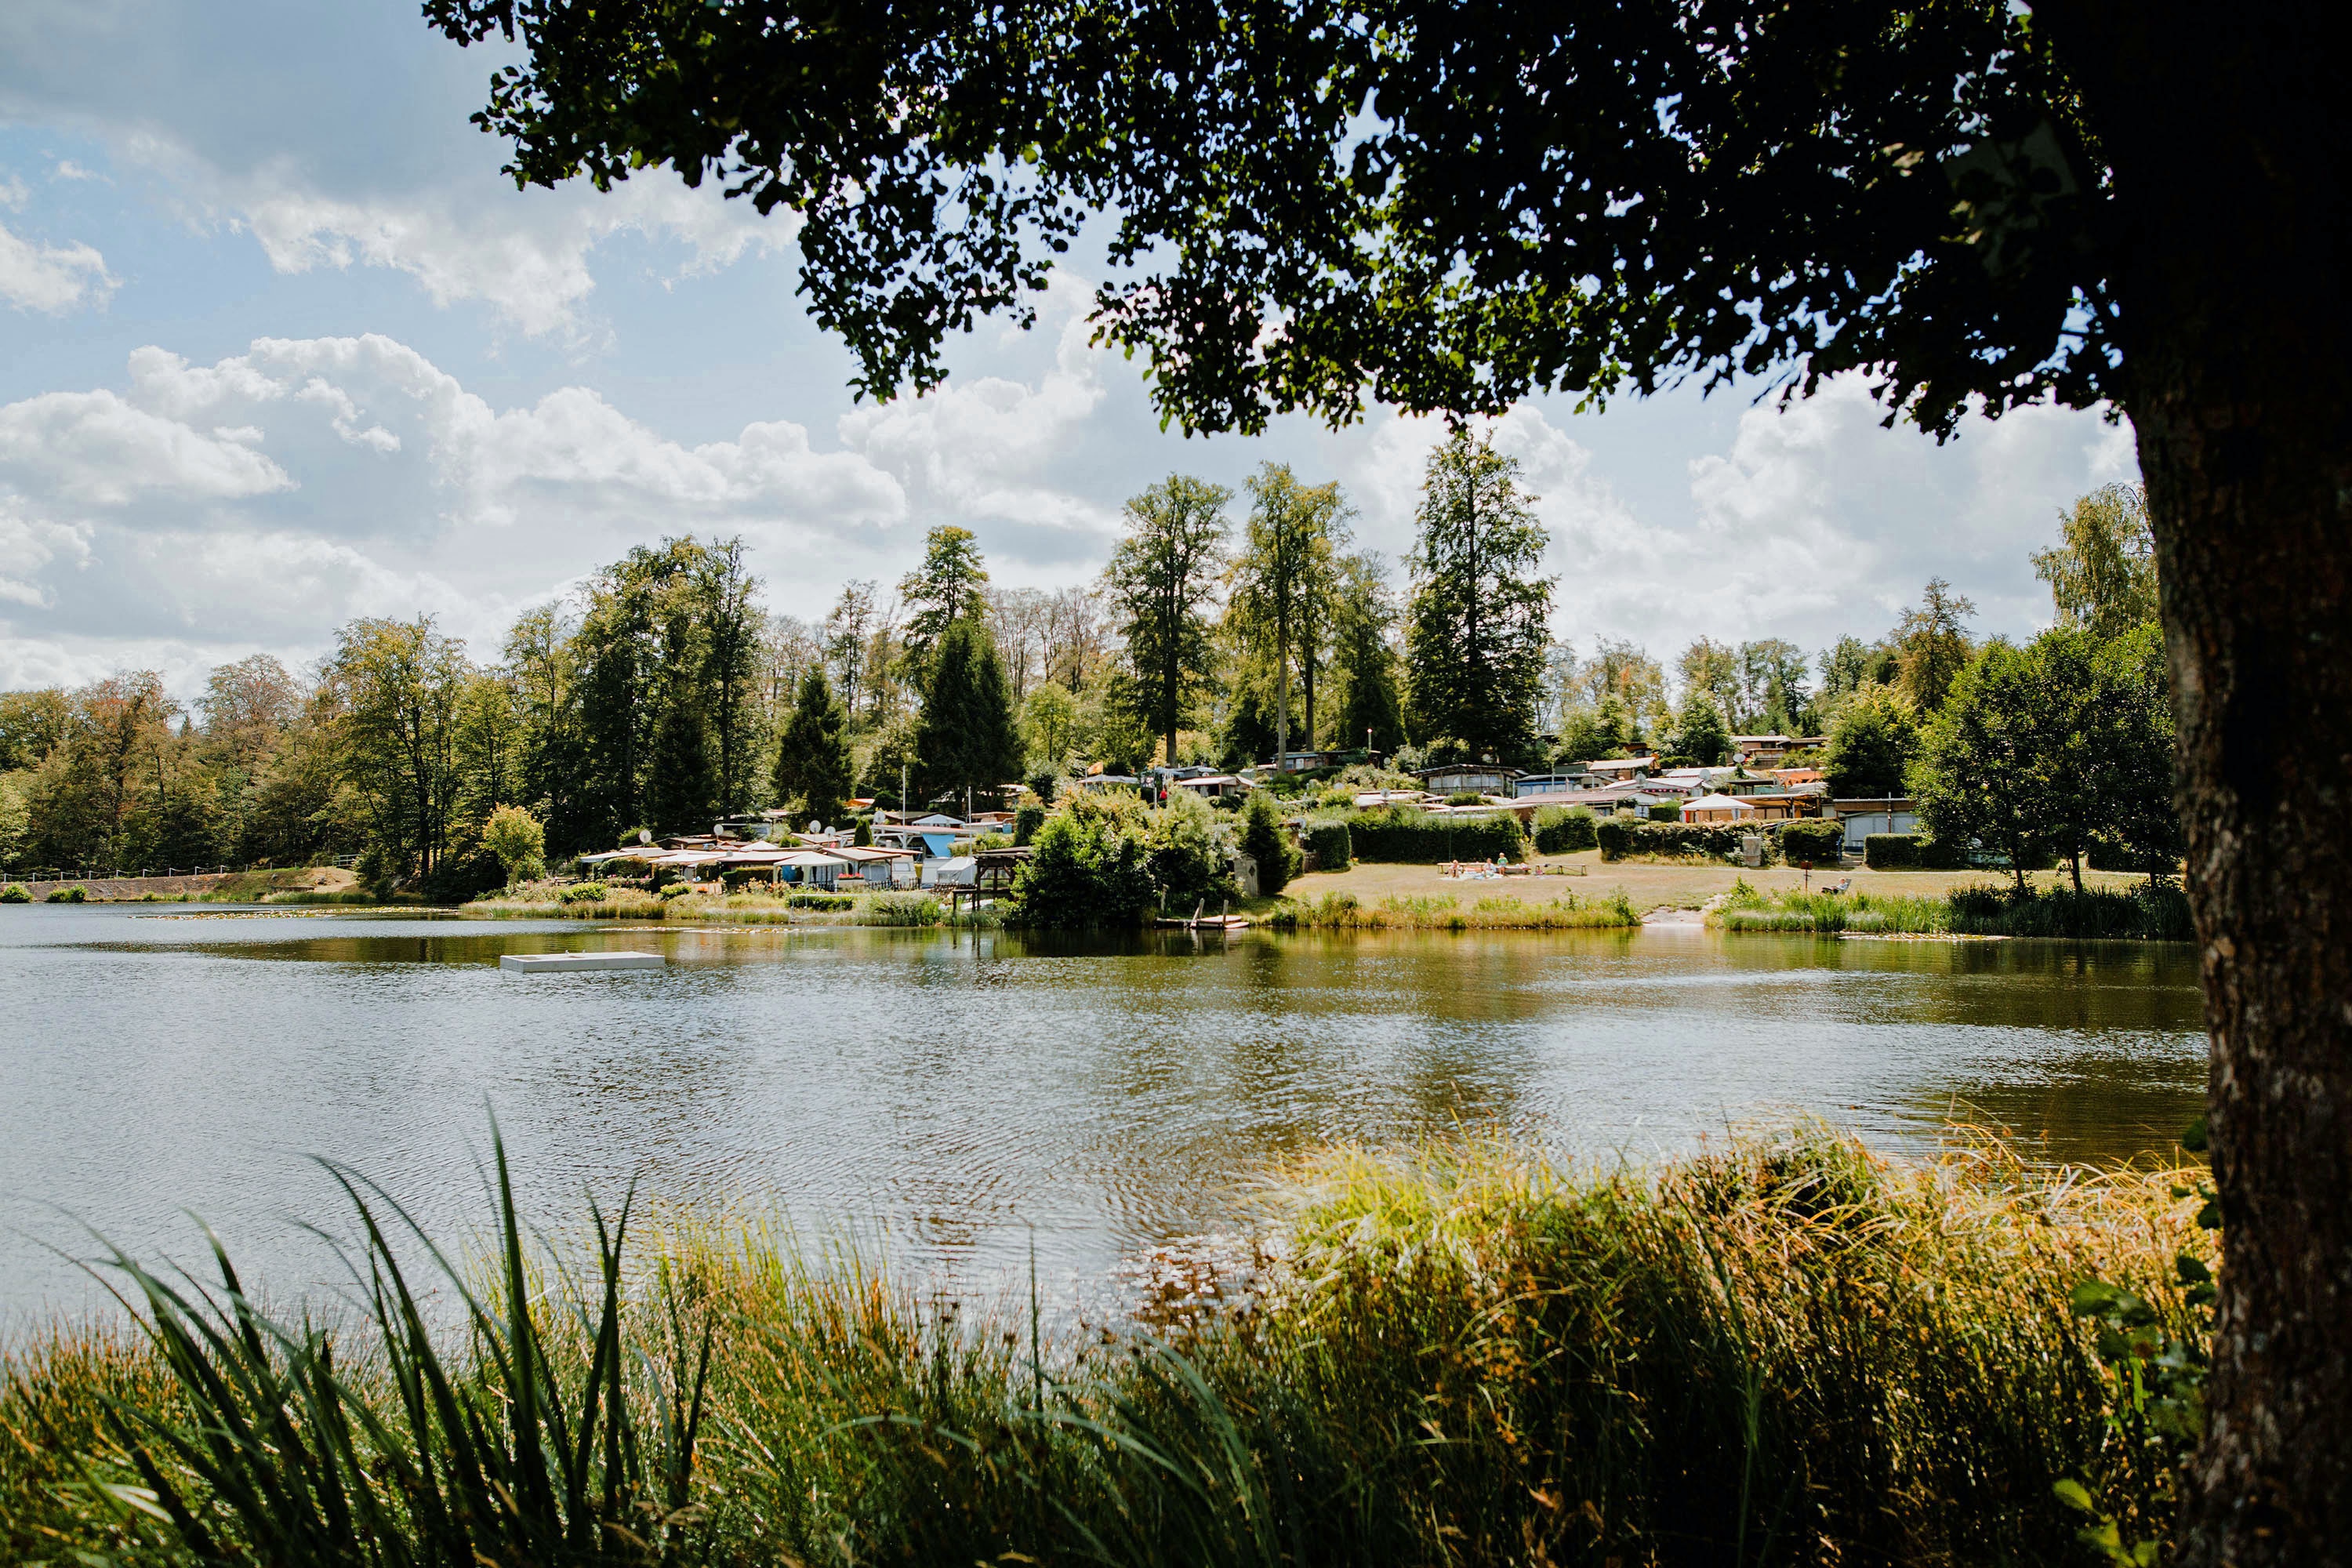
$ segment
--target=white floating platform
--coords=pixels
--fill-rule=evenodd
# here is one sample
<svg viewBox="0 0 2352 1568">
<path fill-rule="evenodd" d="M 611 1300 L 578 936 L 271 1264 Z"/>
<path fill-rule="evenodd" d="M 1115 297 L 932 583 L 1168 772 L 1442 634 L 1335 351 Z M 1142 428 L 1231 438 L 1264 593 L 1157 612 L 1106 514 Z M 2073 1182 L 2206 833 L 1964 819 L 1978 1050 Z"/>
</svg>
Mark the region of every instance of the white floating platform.
<svg viewBox="0 0 2352 1568">
<path fill-rule="evenodd" d="M 625 952 L 576 952 L 501 956 L 501 970 L 527 973 L 585 971 L 658 969 L 666 965 L 666 957 L 657 953 Z"/>
</svg>

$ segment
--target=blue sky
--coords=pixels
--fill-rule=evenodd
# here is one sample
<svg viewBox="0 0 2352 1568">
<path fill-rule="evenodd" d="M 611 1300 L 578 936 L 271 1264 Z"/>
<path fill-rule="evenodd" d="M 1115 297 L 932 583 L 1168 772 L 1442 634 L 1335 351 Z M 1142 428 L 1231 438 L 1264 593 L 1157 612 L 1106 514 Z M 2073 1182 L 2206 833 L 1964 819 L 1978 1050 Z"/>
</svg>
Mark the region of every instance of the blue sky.
<svg viewBox="0 0 2352 1568">
<path fill-rule="evenodd" d="M 636 542 L 686 531 L 745 534 L 777 610 L 814 619 L 846 579 L 897 581 L 937 521 L 973 527 L 999 583 L 1055 586 L 1088 579 L 1109 551 L 1121 500 L 1172 469 L 1233 483 L 1266 459 L 1348 488 L 1361 542 L 1401 555 L 1433 426 L 1382 413 L 1343 433 L 1288 421 L 1262 439 L 1188 440 L 1159 430 L 1133 365 L 1086 346 L 1083 278 L 1054 291 L 1035 332 L 986 328 L 958 346 L 940 393 L 884 407 L 851 402 L 846 353 L 806 321 L 794 299 L 792 227 L 657 174 L 619 193 L 518 191 L 497 173 L 503 150 L 466 122 L 498 58 L 438 39 L 401 0 L 16 0 L 0 14 L 0 687 L 85 680 L 120 667 L 157 668 L 185 695 L 209 665 L 260 649 L 304 663 L 352 616 L 433 614 L 488 655 L 509 621 Z M 1859 386 L 1842 384 L 1789 412 L 1685 392 L 1580 416 L 1568 398 L 1534 399 L 1499 422 L 1552 531 L 1560 637 L 1629 637 L 1666 658 L 1694 637 L 1785 636 L 1808 647 L 1884 630 L 1929 575 L 1944 574 L 1978 602 L 1981 631 L 2029 633 L 2049 616 L 2025 560 L 2074 494 L 2134 472 L 2128 431 L 2091 415 L 2033 409 L 1938 447 L 1913 431 L 1886 432 Z"/>
</svg>

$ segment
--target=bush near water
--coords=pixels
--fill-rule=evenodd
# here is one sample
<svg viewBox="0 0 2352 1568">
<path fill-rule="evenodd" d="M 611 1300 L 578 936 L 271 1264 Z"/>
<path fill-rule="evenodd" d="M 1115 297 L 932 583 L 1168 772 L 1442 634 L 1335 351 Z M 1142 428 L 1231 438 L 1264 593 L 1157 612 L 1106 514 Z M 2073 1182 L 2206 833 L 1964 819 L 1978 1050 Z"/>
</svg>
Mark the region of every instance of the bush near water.
<svg viewBox="0 0 2352 1568">
<path fill-rule="evenodd" d="M 2199 1172 L 2036 1173 L 1990 1144 L 1921 1164 L 1890 1163 L 1828 1132 L 1798 1131 L 1650 1169 L 1564 1170 L 1496 1143 L 1455 1143 L 1395 1161 L 1338 1151 L 1293 1170 L 1278 1245 L 1248 1257 L 1192 1258 L 1129 1319 L 1055 1328 L 1030 1309 L 945 1299 L 837 1257 L 828 1263 L 760 1229 L 676 1219 L 655 1230 L 626 1203 L 583 1230 L 570 1267 L 525 1245 L 500 1155 L 489 1253 L 443 1276 L 379 1201 L 363 1196 L 362 1275 L 381 1283 L 342 1316 L 263 1315 L 267 1281 L 201 1292 L 118 1255 L 112 1272 L 141 1318 L 138 1331 L 58 1328 L 12 1342 L 0 1389 L 0 1553 L 11 1562 L 514 1563 L 667 1565 L 1041 1563 L 1706 1565 L 1761 1562 L 2082 1564 L 2075 1509 L 2089 1503 L 2124 1542 L 2164 1542 L 2176 1506 L 2178 1444 L 2137 1386 L 2132 1343 L 2199 1350 L 2213 1237 L 2197 1228 Z M 446 1330 L 416 1302 L 430 1290 L 457 1312 Z"/>
</svg>

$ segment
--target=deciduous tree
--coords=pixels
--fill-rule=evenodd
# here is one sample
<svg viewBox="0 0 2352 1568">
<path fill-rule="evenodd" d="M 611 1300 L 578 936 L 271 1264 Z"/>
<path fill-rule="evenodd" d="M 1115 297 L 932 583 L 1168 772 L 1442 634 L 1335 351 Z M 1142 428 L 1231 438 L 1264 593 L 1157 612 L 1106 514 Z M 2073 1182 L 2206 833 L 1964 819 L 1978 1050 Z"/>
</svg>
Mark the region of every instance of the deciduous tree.
<svg viewBox="0 0 2352 1568">
<path fill-rule="evenodd" d="M 1948 581 L 1937 576 L 1926 584 L 1919 605 L 1906 609 L 1890 641 L 1897 661 L 1900 684 L 1922 714 L 1931 714 L 1940 708 L 1955 680 L 1969 663 L 1975 648 L 1965 624 L 1976 611 L 1972 601 L 1953 592 Z"/>
<path fill-rule="evenodd" d="M 1731 736 L 1713 697 L 1702 688 L 1688 694 L 1676 718 L 1676 726 L 1670 744 L 1674 752 L 1703 766 L 1718 766 L 1729 759 L 1734 751 Z"/>
<path fill-rule="evenodd" d="M 2352 641 L 2343 635 L 2352 487 L 2352 303 L 2341 287 L 2352 230 L 2352 123 L 2337 109 L 2340 6 L 2282 0 L 2226 26 L 2183 0 L 1881 5 L 1337 6 L 1297 0 L 1233 19 L 1181 7 L 929 7 L 838 17 L 761 5 L 702 6 L 684 27 L 668 0 L 431 0 L 427 15 L 460 40 L 519 33 L 522 59 L 495 77 L 484 126 L 512 140 L 519 181 L 614 180 L 664 163 L 801 215 L 802 283 L 819 322 L 848 341 L 867 393 L 935 384 L 946 340 L 993 309 L 1030 321 L 1047 269 L 1095 209 L 1114 213 L 1095 326 L 1150 365 L 1152 397 L 1187 428 L 1254 429 L 1286 409 L 1352 420 L 1369 396 L 1420 412 L 1497 413 L 1537 387 L 1591 395 L 1774 375 L 1795 393 L 1854 372 L 1896 413 L 1948 435 L 1966 412 L 2111 403 L 2130 416 L 2156 527 L 2212 1038 L 2213 1162 L 2228 1230 L 2208 1443 L 2195 1471 L 2188 1558 L 2243 1567 L 2328 1561 L 2352 1535 L 2352 1358 L 2342 1354 L 2340 1302 L 2352 1293 L 2351 988 L 2352 842 L 2334 805 L 2352 743 Z"/>
<path fill-rule="evenodd" d="M 2144 485 L 2110 484 L 2079 499 L 2063 517 L 2061 543 L 2032 554 L 2035 575 L 2049 585 L 2061 626 L 2084 627 L 2104 641 L 2120 637 L 2137 626 L 2157 621 L 2159 601 L 2154 536 Z"/>
<path fill-rule="evenodd" d="M 1328 628 L 1329 598 L 1334 589 L 1334 545 L 1344 538 L 1345 503 L 1337 483 L 1311 487 L 1300 484 L 1287 466 L 1267 463 L 1246 482 L 1252 503 L 1243 545 L 1233 565 L 1227 622 L 1235 645 L 1248 662 L 1263 669 L 1273 689 L 1276 760 L 1291 748 L 1290 696 L 1294 668 L 1311 672 L 1318 657 L 1313 639 Z"/>
<path fill-rule="evenodd" d="M 1908 773 L 1919 748 L 1918 721 L 1908 699 L 1888 687 L 1869 687 L 1854 694 L 1842 706 L 1829 739 L 1824 768 L 1833 798 L 1885 798 L 1904 795 Z"/>
<path fill-rule="evenodd" d="M 1364 552 L 1341 558 L 1335 602 L 1332 668 L 1341 694 L 1332 731 L 1337 747 L 1345 750 L 1361 744 L 1391 753 L 1404 742 L 1404 730 L 1398 657 L 1393 642 L 1399 615 L 1388 586 L 1386 566 L 1378 553 Z"/>
<path fill-rule="evenodd" d="M 1178 731 L 1188 726 L 1198 696 L 1214 674 L 1215 655 L 1210 615 L 1223 563 L 1230 490 L 1187 476 L 1172 475 L 1126 503 L 1127 532 L 1114 552 L 1104 576 L 1118 616 L 1128 656 L 1154 727 L 1172 762 Z"/>
</svg>

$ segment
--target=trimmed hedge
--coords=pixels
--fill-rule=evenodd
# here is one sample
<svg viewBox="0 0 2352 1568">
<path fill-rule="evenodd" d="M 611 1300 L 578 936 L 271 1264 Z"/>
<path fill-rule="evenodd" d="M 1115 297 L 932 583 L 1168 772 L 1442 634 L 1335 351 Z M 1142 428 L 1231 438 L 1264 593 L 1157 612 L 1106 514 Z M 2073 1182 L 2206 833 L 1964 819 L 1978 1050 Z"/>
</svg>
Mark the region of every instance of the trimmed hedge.
<svg viewBox="0 0 2352 1568">
<path fill-rule="evenodd" d="M 1434 864 L 1450 860 L 1519 859 L 1525 857 L 1527 845 L 1517 817 L 1507 814 L 1488 817 L 1438 819 L 1420 811 L 1395 809 L 1353 815 L 1347 822 L 1353 858 L 1372 862 Z"/>
<path fill-rule="evenodd" d="M 1965 858 L 1956 846 L 1939 844 L 1923 835 L 1916 834 L 1872 834 L 1865 838 L 1864 863 L 1871 869 L 1928 869 L 1953 870 L 1964 868 Z"/>
<path fill-rule="evenodd" d="M 786 902 L 788 908 L 830 912 L 845 911 L 855 908 L 856 900 L 852 895 L 813 892 L 789 894 Z"/>
<path fill-rule="evenodd" d="M 1841 859 L 1844 839 L 1843 823 L 1832 818 L 1790 820 L 1777 825 L 1777 837 L 1782 859 L 1791 863 L 1809 860 L 1817 866 L 1835 866 Z"/>
<path fill-rule="evenodd" d="M 1532 824 L 1534 846 L 1538 853 L 1549 855 L 1562 854 L 1596 847 L 1596 815 L 1588 807 L 1567 807 L 1549 805 L 1536 811 Z"/>
<path fill-rule="evenodd" d="M 1738 856 L 1746 837 L 1763 836 L 1770 842 L 1760 825 L 1658 823 L 1623 817 L 1612 817 L 1598 823 L 1597 840 L 1603 860 L 1615 860 L 1633 856 L 1719 860 Z"/>
<path fill-rule="evenodd" d="M 1309 824 L 1303 833 L 1303 847 L 1307 853 L 1315 857 L 1317 868 L 1322 871 L 1346 870 L 1352 862 L 1353 853 L 1349 826 L 1345 822 Z"/>
</svg>

